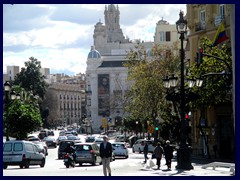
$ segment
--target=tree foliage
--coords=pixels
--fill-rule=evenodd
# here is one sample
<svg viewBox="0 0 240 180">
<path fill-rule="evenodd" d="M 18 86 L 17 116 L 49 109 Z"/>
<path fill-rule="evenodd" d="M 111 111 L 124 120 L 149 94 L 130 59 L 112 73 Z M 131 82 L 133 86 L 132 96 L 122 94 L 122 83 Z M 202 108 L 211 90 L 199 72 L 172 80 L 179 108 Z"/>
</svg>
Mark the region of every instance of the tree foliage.
<svg viewBox="0 0 240 180">
<path fill-rule="evenodd" d="M 125 65 L 128 69 L 128 80 L 132 82 L 131 88 L 128 94 L 128 100 L 127 105 L 125 108 L 127 112 L 132 115 L 130 119 L 133 121 L 140 120 L 141 124 L 145 124 L 146 121 L 149 120 L 150 124 L 154 124 L 155 119 L 160 117 L 164 119 L 167 123 L 171 123 L 171 114 L 169 117 L 169 112 L 171 112 L 171 108 L 165 98 L 166 94 L 166 91 L 163 86 L 163 80 L 167 74 L 168 75 L 179 72 L 179 60 L 178 56 L 171 50 L 175 48 L 173 48 L 160 45 L 156 45 L 150 52 L 146 50 L 143 46 L 139 45 L 129 51 L 129 52 L 126 58 L 130 60 Z"/>
<path fill-rule="evenodd" d="M 232 82 L 232 59 L 231 52 L 226 44 L 219 46 L 212 46 L 212 41 L 205 37 L 201 39 L 200 43 L 204 53 L 218 57 L 224 60 L 220 60 L 213 57 L 203 56 L 203 61 L 200 66 L 194 65 L 190 67 L 189 73 L 196 78 L 201 76 L 204 81 L 202 89 L 196 88 L 193 90 L 198 93 L 201 97 L 196 102 L 192 103 L 192 106 L 197 108 L 198 107 L 214 105 L 225 102 L 231 102 L 232 100 L 231 96 Z"/>
<path fill-rule="evenodd" d="M 25 89 L 25 90 L 33 93 L 33 95 L 37 95 L 43 99 L 46 91 L 47 84 L 44 79 L 44 77 L 41 73 L 40 71 L 41 67 L 41 62 L 36 59 L 37 58 L 31 57 L 30 56 L 29 61 L 25 62 L 25 68 L 22 68 L 20 72 L 16 75 L 13 83 L 14 85 L 18 85 Z"/>
<path fill-rule="evenodd" d="M 41 116 L 38 108 L 34 107 L 34 105 L 30 103 L 31 104 L 24 103 L 18 100 L 14 100 L 14 101 L 10 103 L 10 105 L 8 109 L 9 132 L 9 135 L 16 138 L 17 139 L 21 139 L 21 140 L 26 138 L 28 133 L 35 130 L 42 125 Z M 6 117 L 6 116 L 7 115 L 3 116 Z"/>
</svg>

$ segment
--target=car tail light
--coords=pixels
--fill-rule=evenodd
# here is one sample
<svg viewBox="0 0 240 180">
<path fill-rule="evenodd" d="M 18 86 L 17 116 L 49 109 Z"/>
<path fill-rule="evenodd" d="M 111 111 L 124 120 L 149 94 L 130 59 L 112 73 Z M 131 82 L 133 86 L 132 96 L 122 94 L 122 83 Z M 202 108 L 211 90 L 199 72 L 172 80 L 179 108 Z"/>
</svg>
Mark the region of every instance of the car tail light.
<svg viewBox="0 0 240 180">
<path fill-rule="evenodd" d="M 26 159 L 26 155 L 24 153 L 22 156 L 22 160 Z"/>
<path fill-rule="evenodd" d="M 94 154 L 94 150 L 90 150 L 90 154 Z"/>
</svg>

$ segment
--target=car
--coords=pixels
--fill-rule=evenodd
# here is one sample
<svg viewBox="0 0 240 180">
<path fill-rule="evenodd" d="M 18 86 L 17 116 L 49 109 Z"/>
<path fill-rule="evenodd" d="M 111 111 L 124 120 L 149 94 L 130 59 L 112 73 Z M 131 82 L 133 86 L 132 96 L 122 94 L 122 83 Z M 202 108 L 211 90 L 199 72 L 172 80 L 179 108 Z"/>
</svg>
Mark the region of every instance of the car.
<svg viewBox="0 0 240 180">
<path fill-rule="evenodd" d="M 85 140 L 85 142 L 94 142 L 96 137 L 97 136 L 87 136 Z"/>
<path fill-rule="evenodd" d="M 76 141 L 81 141 L 81 140 L 78 136 L 70 135 L 66 137 L 68 138 L 66 139 Z"/>
<path fill-rule="evenodd" d="M 127 147 L 126 147 L 124 142 L 112 142 L 114 143 L 110 143 L 112 144 L 113 152 L 115 157 L 123 157 L 127 158 L 129 157 L 129 153 Z"/>
<path fill-rule="evenodd" d="M 47 136 L 49 137 L 45 137 L 43 140 L 43 142 L 45 142 L 48 147 L 52 147 L 51 146 L 55 148 L 57 147 L 57 143 L 55 138 L 51 136 Z"/>
<path fill-rule="evenodd" d="M 40 146 L 43 146 L 45 150 L 44 153 L 46 157 L 48 154 L 48 147 L 45 142 L 41 141 L 34 141 L 32 142 L 36 144 L 36 145 L 40 144 Z"/>
<path fill-rule="evenodd" d="M 58 146 L 62 140 L 66 140 L 67 138 L 67 136 L 59 136 L 56 140 Z"/>
<path fill-rule="evenodd" d="M 44 167 L 45 165 L 45 156 L 43 153 L 39 152 L 37 145 L 32 142 L 23 140 L 12 140 L 10 141 L 6 141 L 3 146 L 3 169 L 7 169 L 7 168 L 9 165 L 18 166 L 21 168 L 26 167 L 24 168 L 29 168 L 30 165 L 40 165 L 40 167 Z"/>
<path fill-rule="evenodd" d="M 84 163 L 89 163 L 93 165 L 94 167 L 98 162 L 99 166 L 102 162 L 101 163 L 100 150 L 96 143 L 75 143 L 74 148 L 75 146 L 76 152 L 76 156 L 75 161 L 77 164 L 78 162 L 80 166 Z"/>
<path fill-rule="evenodd" d="M 97 137 L 96 139 L 95 137 L 94 144 L 95 142 L 98 146 L 99 148 L 100 146 L 100 144 L 104 141 L 103 138 Z"/>
<path fill-rule="evenodd" d="M 153 147 L 153 141 L 149 140 L 142 139 L 138 139 L 133 145 L 132 147 L 132 151 L 133 153 L 136 152 L 142 153 L 144 148 L 144 143 L 147 142 L 148 144 L 148 150 L 149 152 L 153 152 L 153 151 L 155 147 L 154 145 Z"/>
<path fill-rule="evenodd" d="M 62 140 L 59 145 L 58 148 L 58 159 L 62 159 L 65 154 L 67 154 L 65 150 L 69 143 L 72 147 L 74 145 L 74 141 L 72 140 Z"/>
<path fill-rule="evenodd" d="M 52 131 L 48 131 L 48 134 L 47 132 L 48 136 L 54 136 L 54 131 L 50 130 Z"/>
<path fill-rule="evenodd" d="M 43 153 L 46 157 L 48 155 L 47 152 L 42 143 L 35 143 L 39 150 L 39 152 Z"/>
</svg>

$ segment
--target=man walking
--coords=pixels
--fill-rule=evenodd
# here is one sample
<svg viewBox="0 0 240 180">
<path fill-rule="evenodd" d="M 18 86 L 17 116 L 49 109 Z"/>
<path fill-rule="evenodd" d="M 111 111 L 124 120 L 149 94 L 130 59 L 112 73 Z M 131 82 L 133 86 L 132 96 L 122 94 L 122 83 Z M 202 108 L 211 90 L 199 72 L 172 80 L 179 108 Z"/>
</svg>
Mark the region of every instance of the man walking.
<svg viewBox="0 0 240 180">
<path fill-rule="evenodd" d="M 112 155 L 112 146 L 110 142 L 108 142 L 108 140 L 107 136 L 104 136 L 103 139 L 104 140 L 100 145 L 100 155 L 102 159 L 103 171 L 104 176 L 107 176 L 107 172 L 108 170 L 108 175 L 111 176 L 110 160 Z"/>
<path fill-rule="evenodd" d="M 166 165 L 167 165 L 169 171 L 171 168 L 171 163 L 173 156 L 173 148 L 170 144 L 170 141 L 168 140 L 167 139 L 166 144 L 164 147 L 164 152 L 166 161 Z"/>
<path fill-rule="evenodd" d="M 143 151 L 144 155 L 144 159 L 145 159 L 144 163 L 146 163 L 148 158 L 147 154 L 148 156 L 148 144 L 145 140 L 144 145 Z"/>
</svg>

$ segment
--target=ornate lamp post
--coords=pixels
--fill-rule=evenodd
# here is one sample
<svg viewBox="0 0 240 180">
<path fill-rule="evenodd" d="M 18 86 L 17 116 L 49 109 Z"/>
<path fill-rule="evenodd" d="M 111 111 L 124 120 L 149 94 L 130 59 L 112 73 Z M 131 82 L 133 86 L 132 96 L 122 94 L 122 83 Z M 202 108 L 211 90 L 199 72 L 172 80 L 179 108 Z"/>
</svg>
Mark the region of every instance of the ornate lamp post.
<svg viewBox="0 0 240 180">
<path fill-rule="evenodd" d="M 13 100 L 17 98 L 18 99 L 20 99 L 20 94 L 15 95 L 17 94 L 13 91 L 10 92 L 11 88 L 11 86 L 9 82 L 7 80 L 4 84 L 4 90 L 6 94 L 5 98 L 6 96 L 6 141 L 7 141 L 11 140 L 9 138 L 9 123 L 8 114 L 9 98 L 9 91 L 10 93 L 10 99 Z"/>
<path fill-rule="evenodd" d="M 193 166 L 191 164 L 191 154 L 192 150 L 191 147 L 188 146 L 187 141 L 186 129 L 185 114 L 185 98 L 184 79 L 184 53 L 183 42 L 185 38 L 184 35 L 187 31 L 187 22 L 183 17 L 183 12 L 181 11 L 180 10 L 179 19 L 176 23 L 176 28 L 179 34 L 180 34 L 181 46 L 180 54 L 181 56 L 181 64 L 180 71 L 181 69 L 180 93 L 180 113 L 181 133 L 181 137 L 180 146 L 178 150 L 177 151 L 177 164 L 176 168 L 179 169 L 184 169 L 188 170 L 193 169 Z"/>
</svg>

